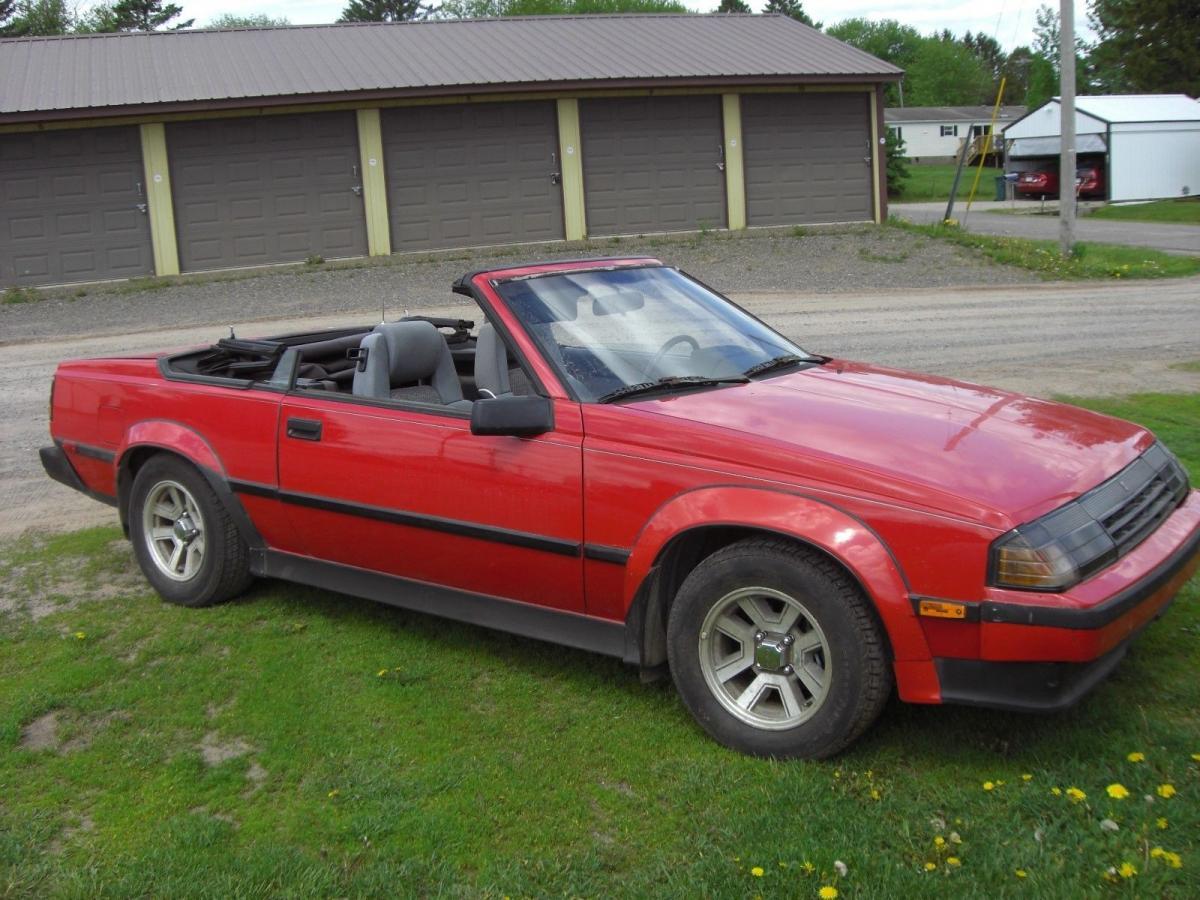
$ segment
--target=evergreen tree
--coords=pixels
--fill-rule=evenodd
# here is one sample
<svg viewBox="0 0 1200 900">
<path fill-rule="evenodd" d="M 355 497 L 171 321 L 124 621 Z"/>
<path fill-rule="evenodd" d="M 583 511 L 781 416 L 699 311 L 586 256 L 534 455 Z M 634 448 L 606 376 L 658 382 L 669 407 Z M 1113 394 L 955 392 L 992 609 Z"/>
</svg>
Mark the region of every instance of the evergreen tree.
<svg viewBox="0 0 1200 900">
<path fill-rule="evenodd" d="M 11 25 L 11 20 L 15 13 L 15 0 L 0 0 L 0 36 L 8 35 Z"/>
<path fill-rule="evenodd" d="M 161 29 L 174 30 L 188 28 L 194 23 L 194 19 L 169 24 L 183 13 L 182 7 L 173 3 L 164 3 L 164 0 L 119 0 L 111 7 L 117 31 L 138 31 L 147 32 Z"/>
<path fill-rule="evenodd" d="M 45 36 L 65 34 L 71 32 L 74 22 L 73 11 L 64 0 L 17 0 L 11 5 L 8 22 L 3 22 L 3 35 L 8 36 Z"/>
<path fill-rule="evenodd" d="M 816 23 L 804 12 L 801 0 L 768 0 L 763 10 L 764 13 L 777 13 L 787 15 L 794 19 L 812 27 L 820 28 L 822 24 Z"/>
<path fill-rule="evenodd" d="M 907 159 L 905 153 L 905 143 L 896 128 L 888 128 L 885 139 L 886 167 L 886 184 L 888 197 L 900 195 L 904 183 L 910 176 Z"/>
<path fill-rule="evenodd" d="M 338 22 L 397 22 L 427 18 L 432 11 L 432 7 L 423 3 L 419 0 L 350 0 L 343 10 Z"/>
<path fill-rule="evenodd" d="M 722 0 L 715 11 L 716 13 L 752 13 L 751 7 L 743 0 Z"/>
<path fill-rule="evenodd" d="M 263 13 L 239 14 L 226 13 L 213 18 L 205 27 L 215 29 L 259 28 L 278 27 L 286 27 L 292 23 L 285 17 L 275 18 Z"/>
<path fill-rule="evenodd" d="M 1196 0 L 1091 0 L 1089 19 L 1099 39 L 1092 55 L 1094 79 L 1102 90 L 1147 93 L 1183 93 L 1194 97 L 1200 95 L 1200 2 Z"/>
</svg>

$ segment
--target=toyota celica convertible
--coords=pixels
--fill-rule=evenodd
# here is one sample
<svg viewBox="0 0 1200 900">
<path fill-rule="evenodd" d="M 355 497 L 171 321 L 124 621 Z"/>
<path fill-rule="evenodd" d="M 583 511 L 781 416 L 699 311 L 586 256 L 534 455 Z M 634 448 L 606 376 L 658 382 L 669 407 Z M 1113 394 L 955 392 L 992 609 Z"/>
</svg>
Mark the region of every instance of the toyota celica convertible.
<svg viewBox="0 0 1200 900">
<path fill-rule="evenodd" d="M 811 354 L 698 281 L 652 258 L 520 264 L 466 274 L 452 288 L 479 306 L 478 322 L 424 317 L 253 340 L 230 337 L 187 353 L 64 362 L 50 392 L 52 445 L 40 451 L 49 476 L 115 507 L 147 579 L 166 601 L 194 608 L 225 601 L 246 590 L 256 575 L 301 583 L 623 659 L 647 675 L 669 672 L 686 707 L 712 738 L 737 750 L 770 757 L 826 757 L 848 746 L 875 720 L 895 687 L 901 700 L 1051 712 L 1075 703 L 1118 664 L 1133 638 L 1168 606 L 1200 562 L 1200 501 L 1179 461 L 1143 427 L 1082 410 L 970 384 Z"/>
</svg>

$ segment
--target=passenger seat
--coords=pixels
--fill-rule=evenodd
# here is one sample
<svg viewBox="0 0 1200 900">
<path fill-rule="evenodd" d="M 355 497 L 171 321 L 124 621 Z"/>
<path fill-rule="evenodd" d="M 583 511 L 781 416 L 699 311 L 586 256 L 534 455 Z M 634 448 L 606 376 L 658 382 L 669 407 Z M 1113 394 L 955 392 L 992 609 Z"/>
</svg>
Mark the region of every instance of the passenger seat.
<svg viewBox="0 0 1200 900">
<path fill-rule="evenodd" d="M 423 321 L 403 321 L 380 324 L 360 341 L 359 348 L 366 351 L 366 360 L 354 374 L 352 391 L 353 395 L 380 399 L 392 399 L 458 408 L 469 408 L 471 404 L 464 398 L 451 353 L 444 338 L 433 324 Z"/>
</svg>

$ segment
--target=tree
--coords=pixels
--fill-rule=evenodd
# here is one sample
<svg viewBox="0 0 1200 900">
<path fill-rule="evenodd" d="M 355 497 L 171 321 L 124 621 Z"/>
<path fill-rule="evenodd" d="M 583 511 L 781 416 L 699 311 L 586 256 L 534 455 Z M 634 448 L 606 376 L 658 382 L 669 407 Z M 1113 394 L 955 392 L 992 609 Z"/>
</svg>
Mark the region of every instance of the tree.
<svg viewBox="0 0 1200 900">
<path fill-rule="evenodd" d="M 752 12 L 751 7 L 743 0 L 722 0 L 714 12 L 721 13 L 737 13 L 748 14 Z"/>
<path fill-rule="evenodd" d="M 947 41 L 940 37 L 931 37 L 923 40 L 914 59 L 907 69 L 905 81 L 906 101 L 911 106 L 942 106 L 975 105 L 986 102 L 993 91 L 991 79 L 976 56 L 956 40 Z"/>
<path fill-rule="evenodd" d="M 75 33 L 110 33 L 120 30 L 119 24 L 114 7 L 109 4 L 101 3 L 91 7 L 77 16 L 73 29 Z"/>
<path fill-rule="evenodd" d="M 763 10 L 764 13 L 774 13 L 783 14 L 812 27 L 821 28 L 820 23 L 816 23 L 804 12 L 802 0 L 768 0 Z"/>
<path fill-rule="evenodd" d="M 11 25 L 10 21 L 15 13 L 15 0 L 0 0 L 0 36 L 8 35 Z"/>
<path fill-rule="evenodd" d="M 9 21 L 5 24 L 3 33 L 7 36 L 42 36 L 66 34 L 71 31 L 74 23 L 73 11 L 64 0 L 17 0 L 12 4 L 9 14 Z"/>
<path fill-rule="evenodd" d="M 234 29 L 280 27 L 286 27 L 292 23 L 285 17 L 275 18 L 263 13 L 240 14 L 226 13 L 213 18 L 205 27 L 212 29 Z"/>
<path fill-rule="evenodd" d="M 427 18 L 432 11 L 432 7 L 423 3 L 419 0 L 349 0 L 338 21 L 343 22 L 395 22 L 422 19 Z"/>
<path fill-rule="evenodd" d="M 1005 73 L 1005 67 L 1008 57 L 996 39 L 982 32 L 973 35 L 968 31 L 961 40 L 962 44 L 975 55 L 991 78 L 997 83 Z"/>
<path fill-rule="evenodd" d="M 692 11 L 679 0 L 446 0 L 434 14 L 441 18 L 482 18 L 503 16 L 576 15 L 614 13 L 676 13 L 685 14 Z"/>
<path fill-rule="evenodd" d="M 1099 40 L 1092 54 L 1096 81 L 1107 90 L 1184 93 L 1190 96 L 1200 95 L 1200 4 L 1195 0 L 1090 0 L 1089 20 Z"/>
<path fill-rule="evenodd" d="M 1057 94 L 1060 77 L 1060 20 L 1058 10 L 1046 5 L 1041 5 L 1035 15 L 1036 22 L 1034 30 L 1035 39 L 1033 48 L 1035 55 L 1040 56 L 1051 64 L 1055 85 L 1052 95 Z M 1085 93 L 1091 88 L 1092 80 L 1089 63 L 1090 46 L 1076 33 L 1075 46 L 1076 84 L 1078 93 Z"/>
<path fill-rule="evenodd" d="M 118 0 L 112 7 L 112 13 L 115 19 L 116 31 L 139 31 L 146 32 L 162 29 L 183 13 L 182 7 L 173 3 L 164 3 L 164 0 Z M 194 18 L 172 24 L 166 30 L 176 30 L 188 28 L 195 22 Z"/>
<path fill-rule="evenodd" d="M 826 33 L 834 37 L 901 68 L 908 69 L 915 59 L 924 39 L 915 28 L 890 19 L 875 21 L 859 18 L 842 21 L 828 28 Z M 891 106 L 901 105 L 899 90 L 896 84 L 888 84 L 885 89 L 885 104 Z"/>
<path fill-rule="evenodd" d="M 1031 109 L 1040 106 L 1058 94 L 1059 82 L 1057 69 L 1052 62 L 1036 52 L 1032 57 L 1029 69 L 1028 84 L 1024 101 L 1025 105 Z"/>
<path fill-rule="evenodd" d="M 1002 74 L 1006 80 L 1005 98 L 1008 102 L 1017 103 L 1025 103 L 1027 95 L 1034 54 L 1028 46 L 1019 46 L 1008 54 L 1002 70 Z"/>
<path fill-rule="evenodd" d="M 905 143 L 896 128 L 888 128 L 885 139 L 886 167 L 886 183 L 888 197 L 900 195 L 904 183 L 910 176 L 906 154 Z"/>
</svg>

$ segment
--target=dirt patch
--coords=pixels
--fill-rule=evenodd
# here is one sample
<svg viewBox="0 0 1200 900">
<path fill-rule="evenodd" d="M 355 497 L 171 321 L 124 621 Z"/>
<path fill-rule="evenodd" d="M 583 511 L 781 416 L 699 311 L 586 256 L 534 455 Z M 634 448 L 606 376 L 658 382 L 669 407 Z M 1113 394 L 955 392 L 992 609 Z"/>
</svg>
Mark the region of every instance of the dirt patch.
<svg viewBox="0 0 1200 900">
<path fill-rule="evenodd" d="M 23 728 L 19 741 L 18 746 L 29 751 L 58 750 L 60 743 L 58 732 L 59 720 L 57 711 L 52 711 L 41 716 L 31 722 Z"/>
<path fill-rule="evenodd" d="M 25 614 L 34 622 L 55 614 L 72 611 L 84 603 L 108 601 L 146 590 L 146 584 L 127 542 L 119 541 L 111 544 L 114 558 L 111 569 L 107 564 L 104 571 L 86 571 L 89 561 L 87 557 L 47 559 L 39 558 L 35 561 L 13 567 L 0 576 L 0 614 Z"/>
<path fill-rule="evenodd" d="M 67 844 L 71 842 L 73 838 L 80 834 L 92 833 L 95 829 L 95 824 L 89 815 L 83 814 L 74 825 L 70 825 L 64 828 L 60 835 L 53 840 L 47 848 L 47 853 L 57 856 L 63 853 Z"/>
<path fill-rule="evenodd" d="M 66 754 L 81 751 L 90 746 L 96 735 L 116 722 L 128 722 L 133 718 L 129 713 L 123 710 L 114 710 L 99 716 L 87 717 L 71 723 L 71 729 L 73 736 L 59 746 L 59 753 Z"/>
<path fill-rule="evenodd" d="M 248 787 L 242 794 L 243 798 L 248 798 L 258 791 L 269 776 L 269 772 L 256 761 L 252 761 L 246 773 L 246 777 L 249 783 Z"/>
<path fill-rule="evenodd" d="M 216 766 L 229 760 L 238 758 L 253 752 L 255 748 L 240 738 L 236 738 L 226 741 L 221 741 L 217 732 L 211 730 L 204 737 L 199 747 L 203 761 L 209 766 Z"/>
</svg>

